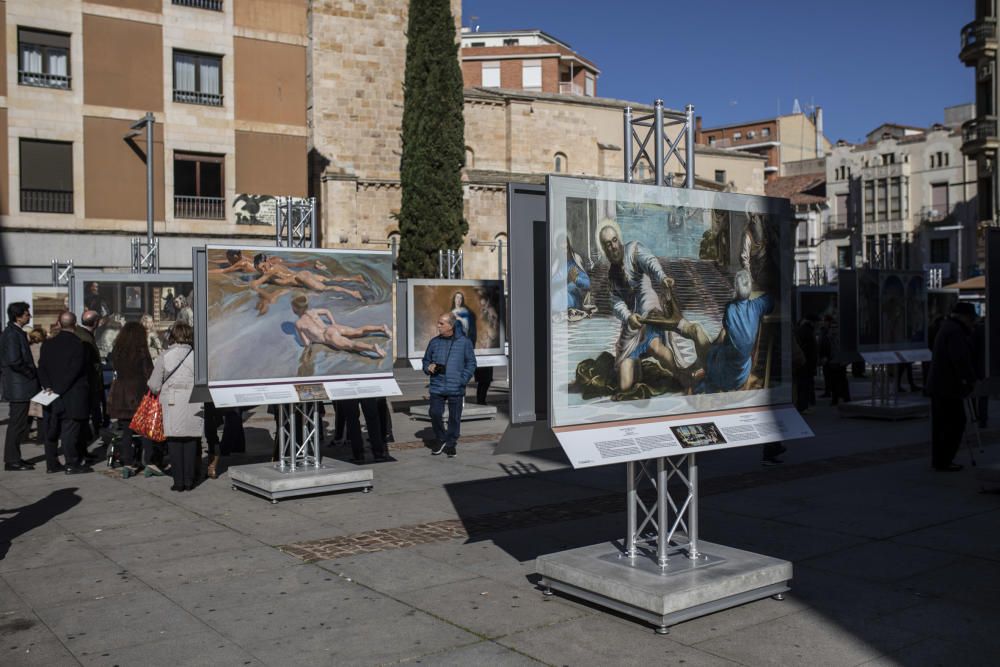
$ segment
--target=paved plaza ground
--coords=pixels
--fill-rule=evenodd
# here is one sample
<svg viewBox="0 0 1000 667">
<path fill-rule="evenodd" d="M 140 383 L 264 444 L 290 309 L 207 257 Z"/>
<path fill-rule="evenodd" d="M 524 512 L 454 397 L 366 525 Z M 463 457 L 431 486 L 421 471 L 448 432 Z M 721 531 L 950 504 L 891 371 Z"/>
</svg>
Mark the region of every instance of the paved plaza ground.
<svg viewBox="0 0 1000 667">
<path fill-rule="evenodd" d="M 929 420 L 889 422 L 841 418 L 824 398 L 807 418 L 817 437 L 789 443 L 784 466 L 762 468 L 757 447 L 702 454 L 701 534 L 706 540 L 790 560 L 795 566 L 791 592 L 784 601 L 762 600 L 673 626 L 667 636 L 656 636 L 650 627 L 574 599 L 541 595 L 533 565 L 535 556 L 624 537 L 623 466 L 574 471 L 559 453 L 493 455 L 494 446 L 506 425 L 506 394 L 500 385 L 489 399 L 501 409 L 497 419 L 466 424 L 458 458 L 433 457 L 421 441 L 428 426 L 407 416 L 408 407 L 425 401 L 421 375 L 400 374 L 404 395 L 394 402 L 395 462 L 374 465 L 374 490 L 286 500 L 277 505 L 231 488 L 227 476 L 203 482 L 190 493 L 170 492 L 170 478 L 121 478 L 100 466 L 90 475 L 45 475 L 40 445 L 24 446 L 25 457 L 41 463 L 34 472 L 0 473 L 0 665 L 528 665 L 997 665 L 1000 656 L 1000 494 L 982 492 L 975 467 L 956 473 L 934 473 L 929 466 Z M 248 454 L 231 458 L 230 465 L 268 459 L 274 421 L 261 409 L 247 418 Z M 987 428 L 978 464 L 1000 461 L 999 433 Z M 346 461 L 350 449 L 332 446 L 326 454 Z M 868 386 L 854 380 L 854 397 L 864 397 Z M 970 463 L 964 447 L 956 461 Z"/>
</svg>

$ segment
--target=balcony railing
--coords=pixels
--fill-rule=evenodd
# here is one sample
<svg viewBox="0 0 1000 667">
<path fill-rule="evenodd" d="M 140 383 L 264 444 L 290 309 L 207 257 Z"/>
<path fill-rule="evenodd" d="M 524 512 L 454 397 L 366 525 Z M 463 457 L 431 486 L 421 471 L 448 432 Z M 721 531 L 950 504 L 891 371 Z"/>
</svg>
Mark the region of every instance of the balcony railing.
<svg viewBox="0 0 1000 667">
<path fill-rule="evenodd" d="M 851 235 L 853 227 L 851 219 L 848 215 L 840 215 L 838 216 L 831 216 L 827 221 L 824 230 L 824 235 L 828 238 L 837 238 Z"/>
<path fill-rule="evenodd" d="M 223 106 L 223 95 L 219 94 L 199 92 L 195 91 L 184 91 L 175 89 L 173 92 L 173 101 L 181 103 L 205 105 L 210 106 Z"/>
<path fill-rule="evenodd" d="M 974 21 L 961 28 L 961 47 L 960 58 L 964 59 L 972 54 L 971 52 L 981 49 L 997 49 L 997 23 L 995 18 L 987 18 Z"/>
<path fill-rule="evenodd" d="M 20 206 L 21 212 L 60 213 L 73 213 L 73 191 L 62 191 L 31 189 L 20 189 Z"/>
<path fill-rule="evenodd" d="M 172 4 L 176 5 L 201 9 L 216 11 L 223 11 L 223 0 L 172 0 Z"/>
<path fill-rule="evenodd" d="M 203 197 L 174 195 L 174 217 L 189 219 L 207 219 L 220 220 L 225 218 L 225 202 L 223 197 Z"/>
<path fill-rule="evenodd" d="M 950 220 L 950 216 L 946 206 L 936 207 L 924 207 L 919 210 L 919 218 L 920 222 L 926 225 L 938 225 Z"/>
<path fill-rule="evenodd" d="M 963 139 L 963 143 L 968 143 L 978 141 L 996 140 L 997 136 L 997 117 L 993 116 L 985 116 L 967 121 L 962 125 Z"/>
<path fill-rule="evenodd" d="M 70 89 L 71 77 L 64 75 L 25 71 L 18 71 L 18 80 L 21 85 L 49 88 L 62 89 L 66 90 Z"/>
<path fill-rule="evenodd" d="M 583 95 L 583 88 L 578 84 L 570 82 L 560 82 L 559 86 L 561 94 Z"/>
</svg>

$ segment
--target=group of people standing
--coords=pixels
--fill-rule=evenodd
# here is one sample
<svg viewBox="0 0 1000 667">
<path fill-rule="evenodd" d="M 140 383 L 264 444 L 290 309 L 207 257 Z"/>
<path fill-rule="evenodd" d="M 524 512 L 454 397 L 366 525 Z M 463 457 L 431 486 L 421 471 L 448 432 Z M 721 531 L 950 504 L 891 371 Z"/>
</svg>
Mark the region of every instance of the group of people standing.
<svg viewBox="0 0 1000 667">
<path fill-rule="evenodd" d="M 204 429 L 201 405 L 189 403 L 194 379 L 192 350 L 193 329 L 183 321 L 175 323 L 169 333 L 169 346 L 153 360 L 147 330 L 139 321 L 124 324 L 107 359 L 115 374 L 105 402 L 102 362 L 92 331 L 101 318 L 95 311 L 84 311 L 79 324 L 75 314 L 66 310 L 58 316 L 58 326 L 46 339 L 32 344 L 29 338 L 31 314 L 29 304 L 17 301 L 6 308 L 9 322 L 0 337 L 0 361 L 4 399 L 11 405 L 4 451 L 5 471 L 31 470 L 35 466 L 22 458 L 20 448 L 27 436 L 31 407 L 44 403 L 38 432 L 45 449 L 47 473 L 81 474 L 90 471 L 88 449 L 102 426 L 104 410 L 117 422 L 120 438 L 120 457 L 126 471 L 136 472 L 140 466 L 135 450 L 139 444 L 129 425 L 146 391 L 159 395 L 163 407 L 164 427 L 174 478 L 174 491 L 193 488 L 196 457 Z M 155 445 L 147 439 L 141 443 L 142 459 L 152 474 L 161 473 L 155 462 Z M 65 464 L 59 460 L 60 448 Z"/>
</svg>

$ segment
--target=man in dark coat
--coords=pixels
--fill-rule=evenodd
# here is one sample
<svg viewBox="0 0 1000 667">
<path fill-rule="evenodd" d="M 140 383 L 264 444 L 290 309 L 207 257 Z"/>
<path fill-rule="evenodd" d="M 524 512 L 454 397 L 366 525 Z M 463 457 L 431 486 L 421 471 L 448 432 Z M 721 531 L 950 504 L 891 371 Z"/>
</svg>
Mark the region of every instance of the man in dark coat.
<svg viewBox="0 0 1000 667">
<path fill-rule="evenodd" d="M 81 440 L 85 446 L 92 442 L 105 424 L 106 404 L 105 395 L 103 365 L 100 353 L 97 346 L 94 333 L 100 321 L 100 317 L 97 312 L 90 310 L 85 310 L 81 316 L 79 325 L 74 328 L 74 332 L 84 344 L 88 371 L 87 376 L 90 400 L 90 423 L 84 425 L 84 430 L 81 434 Z"/>
<path fill-rule="evenodd" d="M 16 302 L 10 304 L 7 309 L 9 323 L 0 336 L 0 365 L 2 365 L 2 387 L 4 399 L 9 402 L 9 418 L 4 449 L 4 470 L 9 471 L 31 470 L 34 466 L 21 458 L 20 446 L 28 432 L 28 411 L 31 398 L 39 392 L 39 385 L 36 368 L 31 353 L 25 329 L 31 320 L 30 308 L 26 302 Z"/>
<path fill-rule="evenodd" d="M 429 342 L 422 360 L 423 372 L 430 376 L 430 399 L 429 414 L 437 442 L 432 452 L 435 456 L 444 453 L 451 459 L 457 455 L 457 441 L 460 435 L 460 425 L 466 386 L 477 368 L 472 342 L 464 334 L 461 326 L 456 326 L 457 317 L 449 311 L 439 316 L 437 323 L 438 334 Z M 447 429 L 443 425 L 443 413 L 446 402 L 449 413 Z"/>
<path fill-rule="evenodd" d="M 959 302 L 953 309 L 950 317 L 942 322 L 935 338 L 928 384 L 931 401 L 932 436 L 932 464 L 935 470 L 949 472 L 960 470 L 962 466 L 953 462 L 963 436 L 966 423 L 964 400 L 971 394 L 977 378 L 971 337 L 976 317 L 975 309 L 969 302 Z"/>
<path fill-rule="evenodd" d="M 81 430 L 90 416 L 90 393 L 88 379 L 88 356 L 84 344 L 75 332 L 76 316 L 70 312 L 63 312 L 59 317 L 59 333 L 42 344 L 38 373 L 42 387 L 52 391 L 60 396 L 49 406 L 51 432 L 45 435 L 50 439 L 57 437 L 54 431 L 58 430 L 66 462 L 66 474 L 76 474 L 90 470 L 85 464 L 85 444 L 80 441 Z"/>
</svg>

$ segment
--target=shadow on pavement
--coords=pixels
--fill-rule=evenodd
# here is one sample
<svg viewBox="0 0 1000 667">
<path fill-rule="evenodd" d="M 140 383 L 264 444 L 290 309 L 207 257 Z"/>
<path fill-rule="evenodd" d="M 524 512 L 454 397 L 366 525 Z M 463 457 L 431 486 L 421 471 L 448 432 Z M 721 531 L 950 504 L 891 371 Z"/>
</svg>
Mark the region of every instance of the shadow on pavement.
<svg viewBox="0 0 1000 667">
<path fill-rule="evenodd" d="M 46 497 L 31 504 L 16 508 L 0 509 L 2 515 L 12 514 L 15 516 L 0 518 L 0 560 L 4 559 L 11 544 L 14 540 L 45 524 L 52 519 L 68 510 L 81 502 L 81 497 L 76 493 L 77 487 L 55 490 Z"/>
</svg>

